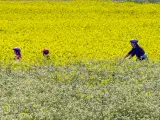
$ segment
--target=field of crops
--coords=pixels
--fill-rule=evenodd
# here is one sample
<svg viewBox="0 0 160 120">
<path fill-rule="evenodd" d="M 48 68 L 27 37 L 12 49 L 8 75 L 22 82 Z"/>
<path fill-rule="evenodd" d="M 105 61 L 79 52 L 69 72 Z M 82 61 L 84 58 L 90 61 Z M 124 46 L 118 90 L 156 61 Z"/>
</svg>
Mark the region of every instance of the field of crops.
<svg viewBox="0 0 160 120">
<path fill-rule="evenodd" d="M 0 1 L 0 55 L 0 120 L 160 120 L 160 113 L 159 115 L 160 108 L 160 58 L 160 4 L 145 3 L 141 4 L 129 2 L 123 3 L 90 1 L 54 2 L 40 1 L 6 2 Z M 131 49 L 130 42 L 131 38 L 137 38 L 140 44 L 149 56 L 149 61 L 122 60 L 121 58 Z M 22 59 L 15 62 L 13 48 L 17 46 L 21 48 Z M 50 49 L 50 60 L 44 58 L 41 51 L 45 48 Z"/>
<path fill-rule="evenodd" d="M 22 52 L 22 61 L 26 63 L 39 63 L 43 59 L 42 52 L 43 48 L 48 48 L 50 51 L 50 56 L 51 60 L 57 63 L 64 63 L 73 61 L 86 60 L 86 59 L 103 60 L 122 57 L 131 49 L 129 42 L 129 40 L 133 38 L 137 38 L 140 44 L 145 50 L 148 54 L 150 58 L 156 60 L 160 60 L 160 35 L 159 37 L 160 29 L 160 4 L 153 4 L 119 3 L 97 2 L 0 2 L 0 33 L 1 39 L 0 49 L 1 47 L 0 56 L 0 61 L 4 61 L 12 60 L 14 56 L 12 48 L 17 46 L 21 48 Z"/>
<path fill-rule="evenodd" d="M 51 65 L 47 66 L 33 67 L 28 71 L 18 70 L 13 70 L 9 68 L 1 69 L 0 67 L 0 119 L 3 120 L 159 120 L 160 116 L 159 112 L 160 110 L 160 101 L 160 73 L 160 63 L 128 61 L 121 64 L 101 61 L 102 62 L 88 62 L 88 64 L 81 63 L 77 64 L 73 64 L 65 67 L 61 66 L 57 66 Z"/>
</svg>

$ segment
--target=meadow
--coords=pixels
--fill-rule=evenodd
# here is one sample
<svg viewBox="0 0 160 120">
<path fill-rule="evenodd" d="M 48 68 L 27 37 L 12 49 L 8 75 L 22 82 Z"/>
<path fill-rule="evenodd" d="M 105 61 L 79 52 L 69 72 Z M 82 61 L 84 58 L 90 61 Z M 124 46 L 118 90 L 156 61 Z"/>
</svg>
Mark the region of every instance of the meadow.
<svg viewBox="0 0 160 120">
<path fill-rule="evenodd" d="M 159 120 L 160 102 L 159 104 L 160 94 L 160 61 L 160 45 L 159 47 L 160 39 L 160 4 L 145 3 L 141 4 L 131 2 L 119 3 L 114 2 L 94 1 L 51 2 L 47 1 L 18 1 L 0 1 L 0 50 L 0 119 L 5 120 L 82 120 Z M 122 61 L 123 56 L 131 49 L 129 40 L 133 38 L 137 38 L 140 44 L 145 50 L 150 60 L 144 61 L 126 60 Z M 14 58 L 13 47 L 17 46 L 20 47 L 22 52 L 22 58 L 19 62 L 12 59 Z M 44 48 L 50 49 L 50 60 L 46 60 L 41 53 Z"/>
</svg>

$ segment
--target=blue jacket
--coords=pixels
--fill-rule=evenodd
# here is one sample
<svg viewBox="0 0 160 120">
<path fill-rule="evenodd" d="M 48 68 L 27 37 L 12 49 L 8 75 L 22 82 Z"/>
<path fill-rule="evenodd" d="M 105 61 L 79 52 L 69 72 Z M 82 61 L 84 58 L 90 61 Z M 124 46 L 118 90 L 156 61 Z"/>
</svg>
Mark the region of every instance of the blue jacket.
<svg viewBox="0 0 160 120">
<path fill-rule="evenodd" d="M 128 54 L 132 56 L 136 55 L 137 57 L 138 58 L 139 58 L 145 54 L 144 50 L 137 44 L 138 45 L 134 48 L 132 48 L 132 49 Z"/>
</svg>

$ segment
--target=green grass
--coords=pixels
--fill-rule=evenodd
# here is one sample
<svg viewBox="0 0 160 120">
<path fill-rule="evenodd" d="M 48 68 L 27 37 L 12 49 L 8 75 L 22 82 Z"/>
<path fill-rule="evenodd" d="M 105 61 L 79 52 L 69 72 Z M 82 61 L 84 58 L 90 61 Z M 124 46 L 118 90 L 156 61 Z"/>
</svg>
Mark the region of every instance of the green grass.
<svg viewBox="0 0 160 120">
<path fill-rule="evenodd" d="M 64 66 L 46 65 L 40 66 L 42 67 L 32 66 L 28 71 L 20 70 L 12 70 L 10 65 L 0 69 L 0 99 L 0 115 L 2 120 L 20 119 L 23 120 L 78 120 L 92 120 L 156 120 L 160 119 L 160 113 L 159 115 L 160 107 L 160 91 L 160 67 L 160 63 L 145 61 L 146 62 L 124 61 L 122 64 L 121 61 L 110 61 L 97 61 L 99 62 L 91 61 L 81 62 Z"/>
</svg>

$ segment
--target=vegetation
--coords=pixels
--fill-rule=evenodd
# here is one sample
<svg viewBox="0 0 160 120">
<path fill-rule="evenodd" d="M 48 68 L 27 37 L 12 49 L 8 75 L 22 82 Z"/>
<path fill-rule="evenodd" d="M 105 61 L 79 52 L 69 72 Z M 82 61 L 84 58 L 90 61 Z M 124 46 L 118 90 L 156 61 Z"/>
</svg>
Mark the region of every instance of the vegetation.
<svg viewBox="0 0 160 120">
<path fill-rule="evenodd" d="M 0 84 L 0 95 L 1 99 L 0 106 L 0 111 L 1 119 L 9 119 L 36 120 L 54 119 L 55 120 L 62 119 L 66 120 L 83 119 L 88 119 L 99 120 L 103 119 L 108 120 L 120 120 L 118 119 L 127 120 L 135 119 L 138 120 L 158 120 L 160 117 L 159 113 L 160 109 L 160 105 L 159 101 L 160 97 L 160 74 L 159 76 L 160 68 L 159 70 L 160 63 L 143 61 L 145 62 L 127 61 L 122 62 L 118 60 L 119 61 L 101 61 L 97 62 L 95 61 L 91 61 L 81 62 L 65 66 L 44 65 L 40 67 L 36 66 L 31 68 L 27 71 L 21 70 L 12 70 L 9 66 L 5 68 L 1 69 L 0 76 L 1 79 Z"/>
<path fill-rule="evenodd" d="M 0 119 L 5 120 L 79 120 L 94 120 L 160 120 L 159 110 L 160 112 L 160 66 L 160 54 L 159 37 L 160 5 L 148 3 L 143 4 L 129 3 L 118 3 L 93 1 L 53 2 L 30 2 L 8 2 L 0 1 L 0 33 L 1 39 L 0 50 Z M 149 61 L 120 60 L 125 55 L 131 48 L 129 40 L 133 38 L 137 38 L 140 44 L 149 55 Z M 20 47 L 22 51 L 22 61 L 17 61 L 13 60 L 14 56 L 12 48 L 16 46 Z M 41 53 L 44 48 L 50 49 L 50 60 L 45 59 Z"/>
<path fill-rule="evenodd" d="M 5 62 L 10 61 L 14 58 L 13 50 L 12 49 L 17 46 L 21 48 L 22 52 L 22 62 L 29 64 L 41 64 L 43 58 L 42 51 L 44 48 L 48 48 L 50 51 L 50 56 L 51 60 L 57 64 L 61 64 L 69 62 L 75 62 L 81 60 L 86 60 L 90 59 L 99 60 L 113 59 L 115 58 L 124 56 L 131 48 L 129 41 L 130 39 L 135 38 L 139 39 L 139 44 L 143 47 L 148 54 L 151 59 L 156 60 L 160 60 L 160 49 L 158 45 L 160 44 L 159 36 L 160 28 L 159 30 L 160 12 L 160 4 L 151 4 L 121 3 L 99 2 L 91 1 L 93 2 L 79 2 L 73 2 L 0 2 L 0 9 L 1 13 L 0 18 L 0 26 L 1 42 L 0 47 L 2 48 L 0 52 L 0 60 Z"/>
</svg>

